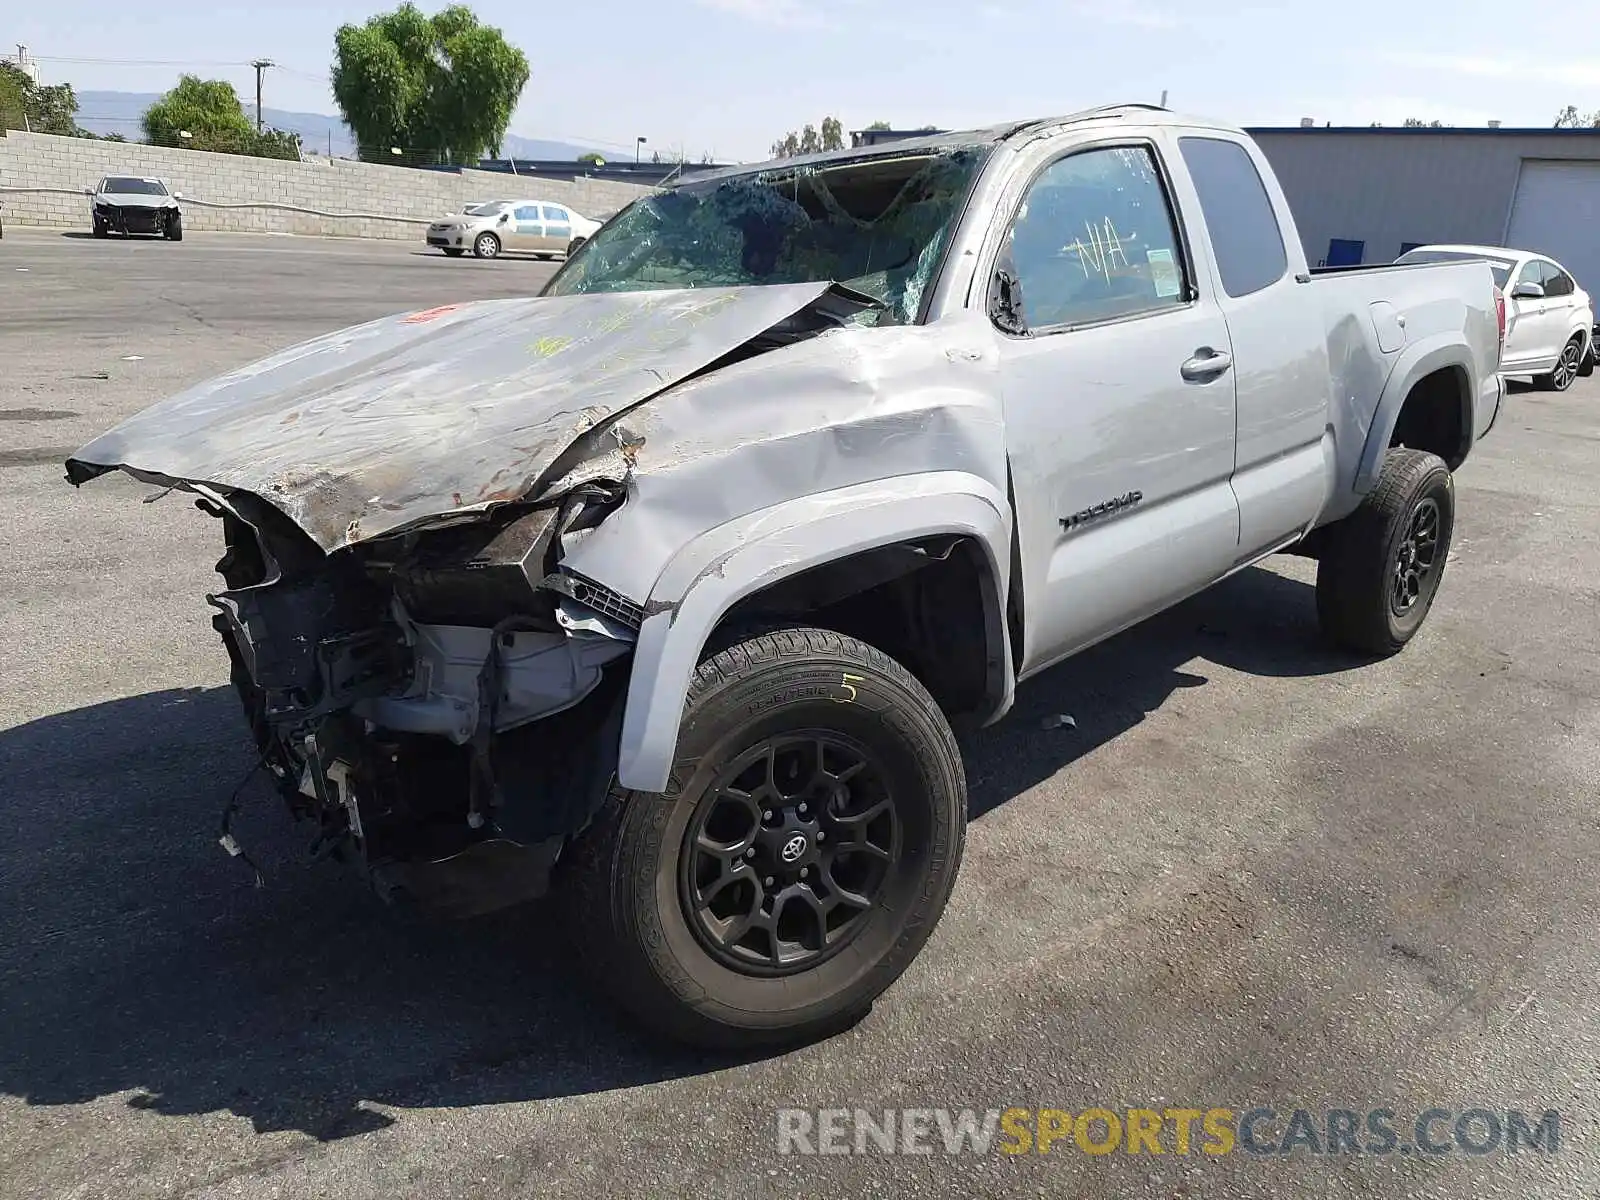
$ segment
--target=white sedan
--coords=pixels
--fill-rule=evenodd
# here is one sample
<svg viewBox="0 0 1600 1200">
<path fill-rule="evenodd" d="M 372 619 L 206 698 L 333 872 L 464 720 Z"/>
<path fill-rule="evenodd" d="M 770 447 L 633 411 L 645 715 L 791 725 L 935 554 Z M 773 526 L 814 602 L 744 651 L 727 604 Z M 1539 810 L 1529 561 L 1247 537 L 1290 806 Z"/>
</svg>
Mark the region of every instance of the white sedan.
<svg viewBox="0 0 1600 1200">
<path fill-rule="evenodd" d="M 495 258 L 503 252 L 525 252 L 541 256 L 572 255 L 601 225 L 567 206 L 543 200 L 499 200 L 469 205 L 459 214 L 451 214 L 429 225 L 425 235 L 426 244 L 454 257 L 469 252 L 480 258 Z"/>
<path fill-rule="evenodd" d="M 1532 376 L 1538 386 L 1557 391 L 1566 390 L 1578 375 L 1592 372 L 1595 360 L 1594 333 L 1595 319 L 1590 295 L 1579 286 L 1570 272 L 1549 257 L 1508 248 L 1465 245 L 1435 245 L 1415 248 L 1398 257 L 1397 264 L 1468 259 L 1487 259 L 1496 284 L 1506 296 L 1506 335 L 1499 373 L 1506 376 Z"/>
</svg>

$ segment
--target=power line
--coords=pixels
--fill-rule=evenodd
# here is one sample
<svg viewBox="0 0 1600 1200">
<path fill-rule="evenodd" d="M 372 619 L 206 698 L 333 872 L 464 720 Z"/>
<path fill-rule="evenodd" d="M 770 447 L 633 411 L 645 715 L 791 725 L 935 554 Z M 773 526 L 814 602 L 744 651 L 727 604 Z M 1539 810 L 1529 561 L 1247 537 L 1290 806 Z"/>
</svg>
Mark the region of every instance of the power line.
<svg viewBox="0 0 1600 1200">
<path fill-rule="evenodd" d="M 29 58 L 36 61 L 89 65 L 162 67 L 248 67 L 252 64 L 247 61 L 203 60 L 163 60 L 96 58 L 65 56 L 36 55 L 30 53 Z"/>
</svg>

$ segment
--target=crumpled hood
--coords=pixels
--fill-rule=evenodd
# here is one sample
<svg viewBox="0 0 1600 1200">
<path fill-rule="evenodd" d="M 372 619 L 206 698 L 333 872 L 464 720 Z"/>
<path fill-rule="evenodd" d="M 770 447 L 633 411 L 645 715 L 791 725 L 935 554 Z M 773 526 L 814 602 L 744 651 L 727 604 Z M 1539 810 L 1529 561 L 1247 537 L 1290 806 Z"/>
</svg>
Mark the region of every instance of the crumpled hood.
<svg viewBox="0 0 1600 1200">
<path fill-rule="evenodd" d="M 98 202 L 123 207 L 145 207 L 150 208 L 176 206 L 178 201 L 172 196 L 161 196 L 138 193 L 99 193 L 93 198 Z"/>
<path fill-rule="evenodd" d="M 68 479 L 77 485 L 115 468 L 157 484 L 201 484 L 221 492 L 245 490 L 280 508 L 327 552 L 446 514 L 464 513 L 536 494 L 548 471 L 584 432 L 692 375 L 816 301 L 830 284 L 809 283 L 480 301 L 388 317 L 312 340 L 184 391 L 137 414 L 80 449 L 66 463 Z"/>
</svg>

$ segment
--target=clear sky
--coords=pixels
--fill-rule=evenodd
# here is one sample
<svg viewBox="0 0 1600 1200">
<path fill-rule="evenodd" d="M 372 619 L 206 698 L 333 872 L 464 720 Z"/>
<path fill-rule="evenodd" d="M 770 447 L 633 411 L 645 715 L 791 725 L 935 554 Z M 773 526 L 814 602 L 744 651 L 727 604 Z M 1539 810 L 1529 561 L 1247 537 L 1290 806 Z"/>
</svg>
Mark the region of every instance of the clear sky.
<svg viewBox="0 0 1600 1200">
<path fill-rule="evenodd" d="M 470 6 L 527 53 L 533 69 L 510 132 L 629 151 L 640 134 L 654 147 L 731 160 L 760 158 L 783 131 L 834 113 L 849 130 L 882 118 L 898 126 L 963 127 L 1120 101 L 1157 101 L 1165 88 L 1172 108 L 1244 124 L 1292 124 L 1305 115 L 1336 124 L 1399 123 L 1410 115 L 1460 125 L 1548 125 L 1565 104 L 1600 110 L 1600 19 L 1582 6 L 1413 0 L 1351 0 L 1229 7 L 1212 0 L 928 0 L 898 4 L 883 0 L 478 0 Z M 109 5 L 100 0 L 21 0 L 0 17 L 0 40 L 25 43 L 40 60 L 43 82 L 71 82 L 79 90 L 163 91 L 183 68 L 233 81 L 244 99 L 253 99 L 254 73 L 243 63 L 260 55 L 283 65 L 267 75 L 266 106 L 335 113 L 326 80 L 336 26 L 364 20 L 381 5 L 303 0 L 183 0 Z"/>
</svg>

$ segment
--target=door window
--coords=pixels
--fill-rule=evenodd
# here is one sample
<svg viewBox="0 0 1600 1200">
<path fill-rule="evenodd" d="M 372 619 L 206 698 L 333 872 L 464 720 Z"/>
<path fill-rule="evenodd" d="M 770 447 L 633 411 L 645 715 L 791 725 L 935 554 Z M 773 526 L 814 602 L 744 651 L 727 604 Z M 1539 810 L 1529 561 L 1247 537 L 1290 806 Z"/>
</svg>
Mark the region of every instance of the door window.
<svg viewBox="0 0 1600 1200">
<path fill-rule="evenodd" d="M 1575 289 L 1574 280 L 1551 262 L 1542 262 L 1541 267 L 1542 274 L 1541 279 L 1547 297 L 1557 298 L 1572 295 Z"/>
<path fill-rule="evenodd" d="M 1182 137 L 1179 146 L 1197 192 L 1217 262 L 1221 281 L 1228 296 L 1236 299 L 1261 290 L 1282 279 L 1287 269 L 1287 258 L 1279 221 L 1261 178 L 1246 149 L 1237 142 L 1207 137 Z M 1327 265 L 1335 265 L 1332 245 Z M 1361 250 L 1351 262 L 1360 263 Z"/>
<path fill-rule="evenodd" d="M 563 224 L 571 223 L 567 211 L 558 207 L 546 205 L 543 209 L 543 219 L 548 222 Z"/>
<path fill-rule="evenodd" d="M 514 217 L 518 225 L 519 232 L 537 232 L 541 221 L 539 206 L 535 205 L 523 205 L 515 209 Z"/>
<path fill-rule="evenodd" d="M 1029 330 L 1088 323 L 1184 305 L 1188 298 L 1183 259 L 1171 208 L 1151 150 L 1145 147 L 1118 147 L 1079 152 L 1055 161 L 1032 182 L 1018 209 L 1007 238 L 1012 269 L 1019 284 L 1022 317 Z"/>
</svg>

